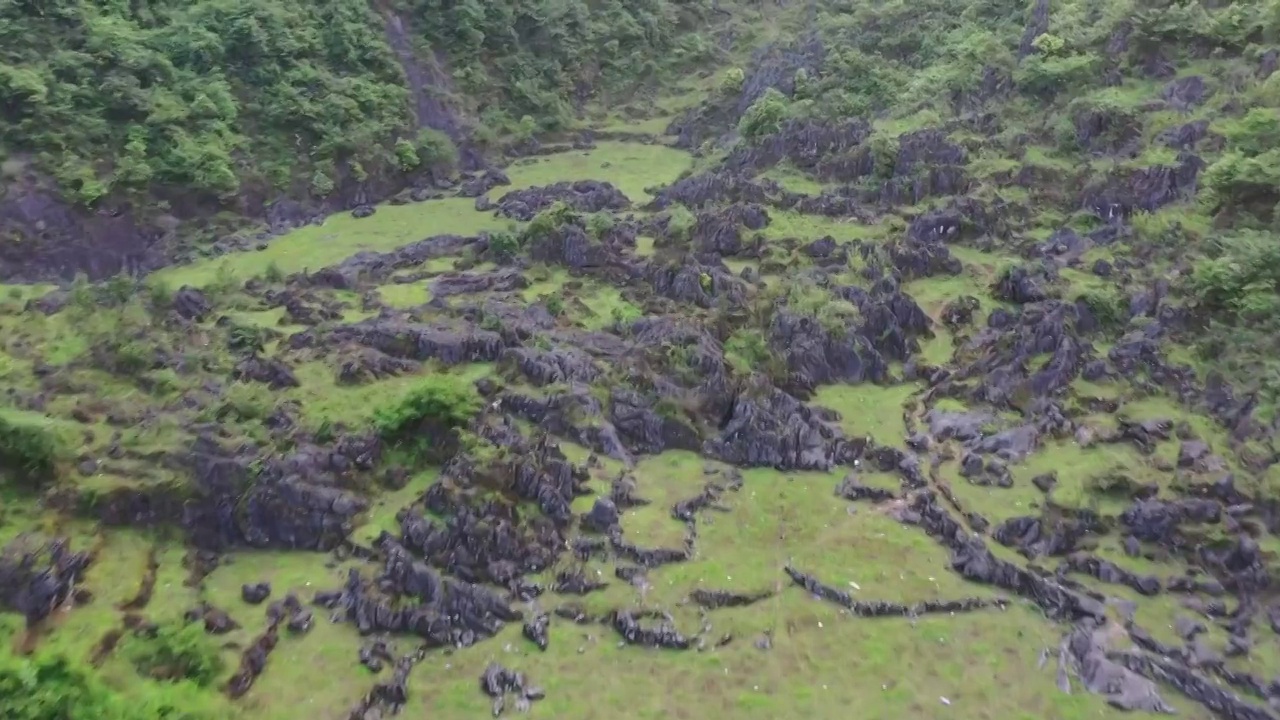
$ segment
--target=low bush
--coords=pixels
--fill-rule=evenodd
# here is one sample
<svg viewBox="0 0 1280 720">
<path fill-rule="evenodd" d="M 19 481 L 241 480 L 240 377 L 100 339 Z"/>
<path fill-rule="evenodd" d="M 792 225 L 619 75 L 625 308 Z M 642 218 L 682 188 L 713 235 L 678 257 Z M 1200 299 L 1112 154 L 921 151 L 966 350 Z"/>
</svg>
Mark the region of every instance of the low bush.
<svg viewBox="0 0 1280 720">
<path fill-rule="evenodd" d="M 200 624 L 168 624 L 158 628 L 154 635 L 131 635 L 122 642 L 120 649 L 123 655 L 141 675 L 155 680 L 166 681 L 189 681 L 200 687 L 208 687 L 216 681 L 223 669 L 223 662 L 217 647 L 212 643 Z"/>
<path fill-rule="evenodd" d="M 0 473 L 6 473 L 14 480 L 26 485 L 40 487 L 52 481 L 55 475 L 56 463 L 60 454 L 60 444 L 53 432 L 38 425 L 16 421 L 0 416 Z"/>
<path fill-rule="evenodd" d="M 415 446 L 420 449 L 430 447 L 446 440 L 453 431 L 465 426 L 480 409 L 481 401 L 474 388 L 463 380 L 449 376 L 435 375 L 426 378 L 409 392 L 397 405 L 375 412 L 374 421 L 375 429 L 383 440 L 391 444 Z"/>
</svg>

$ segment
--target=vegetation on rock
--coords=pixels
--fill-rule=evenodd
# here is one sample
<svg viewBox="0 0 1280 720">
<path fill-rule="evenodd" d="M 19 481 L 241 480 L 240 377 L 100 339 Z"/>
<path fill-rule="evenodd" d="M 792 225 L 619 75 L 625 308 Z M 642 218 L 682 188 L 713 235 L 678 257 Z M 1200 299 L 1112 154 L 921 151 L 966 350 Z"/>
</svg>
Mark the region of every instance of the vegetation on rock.
<svg viewBox="0 0 1280 720">
<path fill-rule="evenodd" d="M 1185 717 L 1271 718 L 1280 699 L 1278 632 L 1280 352 L 1280 3 L 1183 0 L 819 0 L 807 3 L 533 0 L 0 2 L 0 277 L 29 281 L 0 288 L 0 707 L 18 720 L 299 719 L 529 712 L 531 717 L 845 717 L 852 706 L 870 716 L 1092 718 L 1175 711 Z"/>
</svg>

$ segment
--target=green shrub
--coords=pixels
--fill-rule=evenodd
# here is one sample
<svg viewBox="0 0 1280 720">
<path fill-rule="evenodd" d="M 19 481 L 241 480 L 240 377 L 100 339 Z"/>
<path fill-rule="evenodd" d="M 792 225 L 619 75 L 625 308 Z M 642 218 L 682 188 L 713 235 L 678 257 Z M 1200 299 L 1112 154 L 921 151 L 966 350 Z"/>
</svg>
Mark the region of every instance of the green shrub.
<svg viewBox="0 0 1280 720">
<path fill-rule="evenodd" d="M 464 427 L 480 409 L 482 404 L 474 388 L 467 382 L 455 377 L 440 375 L 427 376 L 417 385 L 396 405 L 377 411 L 374 416 L 374 426 L 379 435 L 388 442 L 395 444 L 435 439 L 430 437 L 418 437 L 421 433 L 445 432 Z"/>
<path fill-rule="evenodd" d="M 448 135 L 440 131 L 425 127 L 419 134 L 416 151 L 417 156 L 422 164 L 430 168 L 451 169 L 457 162 L 458 152 L 455 145 Z"/>
<path fill-rule="evenodd" d="M 1280 244 L 1272 235 L 1264 233 L 1242 233 L 1220 240 L 1220 257 L 1202 261 L 1196 265 L 1191 276 L 1191 287 L 1201 306 L 1214 311 L 1250 316 L 1260 319 L 1278 319 L 1273 316 L 1277 294 L 1280 289 Z"/>
<path fill-rule="evenodd" d="M 642 318 L 643 314 L 640 309 L 628 302 L 625 302 L 612 308 L 610 312 L 610 317 L 613 323 L 618 326 L 625 326 Z"/>
<path fill-rule="evenodd" d="M 149 302 L 153 310 L 159 312 L 163 312 L 172 307 L 174 296 L 174 292 L 172 286 L 167 282 L 163 280 L 152 280 L 147 285 L 147 293 Z"/>
<path fill-rule="evenodd" d="M 217 647 L 208 637 L 200 623 L 186 624 L 170 624 L 159 626 L 154 636 L 130 635 L 121 644 L 120 651 L 140 674 L 155 680 L 168 681 L 188 680 L 200 687 L 208 687 L 217 680 L 223 669 L 223 662 Z"/>
<path fill-rule="evenodd" d="M 418 167 L 421 163 L 417 148 L 408 140 L 401 138 L 395 143 L 394 150 L 397 162 L 401 170 L 405 172 L 409 172 Z"/>
<path fill-rule="evenodd" d="M 1121 327 L 1127 323 L 1129 315 L 1128 308 L 1128 302 L 1122 294 L 1114 290 L 1091 290 L 1081 294 L 1078 299 L 1086 304 L 1090 310 L 1103 326 L 1112 328 Z"/>
<path fill-rule="evenodd" d="M 564 224 L 575 221 L 579 216 L 573 210 L 564 203 L 558 201 L 533 217 L 522 233 L 522 242 L 532 242 L 550 236 Z"/>
<path fill-rule="evenodd" d="M 1022 88 L 1033 94 L 1051 96 L 1060 92 L 1083 86 L 1095 78 L 1100 64 L 1098 57 L 1091 53 L 1084 53 L 1061 56 L 1032 55 L 1024 60 L 1015 75 L 1015 82 Z"/>
<path fill-rule="evenodd" d="M 738 372 L 745 374 L 760 371 L 765 371 L 771 360 L 772 354 L 761 332 L 753 330 L 738 330 L 733 333 L 724 344 L 726 359 Z"/>
<path fill-rule="evenodd" d="M 263 274 L 263 278 L 266 282 L 274 284 L 283 282 L 285 278 L 285 274 L 276 261 L 272 260 L 265 269 Z"/>
<path fill-rule="evenodd" d="M 558 317 L 564 313 L 564 300 L 558 295 L 551 295 L 546 297 L 545 304 L 548 313 L 554 317 Z"/>
<path fill-rule="evenodd" d="M 495 262 L 507 262 L 518 255 L 522 246 L 521 236 L 517 233 L 507 232 L 497 232 L 488 235 L 488 253 Z"/>
<path fill-rule="evenodd" d="M 74 663 L 66 657 L 43 651 L 32 657 L 18 657 L 5 647 L 0 649 L 0 696 L 5 720 L 215 720 L 229 716 L 225 707 L 220 707 L 216 695 L 202 691 L 189 682 L 160 685 L 147 684 L 126 695 L 107 686 L 88 668 Z"/>
<path fill-rule="evenodd" d="M 679 242 L 685 242 L 689 241 L 697 221 L 696 216 L 687 208 L 682 205 L 674 205 L 668 212 L 667 232 L 670 238 Z"/>
<path fill-rule="evenodd" d="M 132 377 L 151 369 L 155 363 L 154 348 L 142 341 L 128 338 L 117 333 L 102 336 L 93 349 L 94 360 L 100 367 L 114 374 Z"/>
<path fill-rule="evenodd" d="M 329 175 L 320 169 L 316 169 L 312 176 L 310 183 L 310 191 L 313 196 L 319 198 L 324 198 L 333 193 L 336 188 L 334 181 Z"/>
<path fill-rule="evenodd" d="M 597 212 L 587 217 L 587 227 L 590 233 L 597 239 L 601 238 L 615 227 L 615 220 L 612 214 L 605 212 Z"/>
<path fill-rule="evenodd" d="M 782 123 L 789 115 L 789 102 L 786 96 L 774 88 L 770 88 L 749 107 L 740 120 L 738 129 L 743 138 L 752 142 L 779 131 Z"/>
<path fill-rule="evenodd" d="M 720 94 L 727 97 L 731 97 L 735 96 L 741 92 L 745 81 L 745 74 L 742 68 L 734 67 L 726 70 L 722 76 L 718 88 Z"/>
<path fill-rule="evenodd" d="M 52 431 L 34 424 L 13 420 L 0 416 L 0 468 L 13 479 L 29 486 L 40 487 L 52 481 L 55 476 L 56 465 L 61 449 L 60 443 Z"/>
</svg>

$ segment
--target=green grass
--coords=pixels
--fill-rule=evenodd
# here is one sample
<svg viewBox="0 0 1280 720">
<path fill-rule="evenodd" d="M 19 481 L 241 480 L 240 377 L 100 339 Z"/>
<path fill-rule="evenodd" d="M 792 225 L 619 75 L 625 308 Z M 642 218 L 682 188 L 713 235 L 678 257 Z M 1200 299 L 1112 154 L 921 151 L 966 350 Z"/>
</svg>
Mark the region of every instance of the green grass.
<svg viewBox="0 0 1280 720">
<path fill-rule="evenodd" d="M 323 609 L 317 609 L 312 631 L 298 637 L 282 630 L 279 643 L 269 656 L 265 670 L 248 694 L 236 703 L 243 716 L 255 720 L 301 720 L 309 718 L 345 718 L 347 709 L 372 687 L 374 679 L 358 662 L 359 635 L 350 623 L 331 624 Z M 242 584 L 266 581 L 272 584 L 271 602 L 281 599 L 289 592 L 295 592 L 307 607 L 315 591 L 339 588 L 345 580 L 346 566 L 335 565 L 328 554 L 303 552 L 245 551 L 233 554 L 230 563 L 220 567 L 207 577 L 202 598 L 230 614 L 243 627 L 226 636 L 230 642 L 247 645 L 266 628 L 265 606 L 247 606 L 240 597 Z M 223 654 L 229 668 L 227 677 L 235 670 L 240 652 L 229 647 Z"/>
<path fill-rule="evenodd" d="M 763 177 L 777 182 L 785 189 L 791 192 L 813 195 L 820 194 L 827 186 L 804 174 L 795 168 L 784 164 L 771 169 L 763 174 Z"/>
<path fill-rule="evenodd" d="M 346 212 L 328 217 L 323 225 L 300 228 L 271 241 L 264 251 L 242 252 L 158 271 L 154 277 L 175 287 L 183 285 L 206 286 L 222 275 L 244 280 L 264 272 L 272 262 L 286 273 L 317 269 L 337 263 L 359 251 L 388 251 L 432 235 L 447 234 L 469 235 L 505 227 L 508 221 L 474 210 L 474 201 L 468 198 L 448 198 L 404 205 L 381 205 L 375 215 L 359 221 Z M 496 197 L 512 190 L 569 180 L 592 179 L 612 182 L 634 201 L 641 204 L 650 198 L 643 189 L 669 183 L 691 165 L 691 155 L 665 146 L 602 141 L 594 150 L 568 152 L 519 162 L 507 169 L 513 185 L 496 188 L 490 195 Z"/>
<path fill-rule="evenodd" d="M 401 308 L 415 307 L 429 302 L 431 298 L 431 293 L 428 285 L 424 282 L 416 283 L 394 283 L 380 286 L 378 292 L 382 302 L 392 307 Z"/>
<path fill-rule="evenodd" d="M 645 188 L 669 184 L 692 165 L 692 158 L 688 153 L 661 145 L 651 145 L 617 142 L 600 142 L 594 150 L 575 151 L 531 158 L 519 161 L 506 169 L 513 185 L 496 188 L 489 195 L 495 198 L 513 190 L 565 181 L 590 180 L 608 181 L 616 186 L 637 205 L 651 199 Z"/>
<path fill-rule="evenodd" d="M 832 492 L 838 475 L 751 470 L 740 493 L 725 495 L 730 514 L 706 513 L 700 523 L 699 553 L 693 561 L 652 570 L 643 601 L 668 607 L 686 633 L 697 631 L 697 613 L 673 603 L 699 585 L 743 591 L 773 588 L 780 594 L 751 608 L 712 612 L 712 639 L 732 634 L 729 646 L 704 652 L 674 653 L 619 646 L 610 629 L 553 622 L 548 652 L 540 653 L 521 638 L 514 625 L 492 641 L 448 656 L 431 654 L 412 674 L 409 715 L 479 716 L 488 710 L 488 700 L 475 689 L 475 679 L 491 660 L 518 669 L 547 691 L 547 699 L 535 704 L 530 717 L 702 718 L 713 712 L 730 712 L 734 718 L 841 717 L 854 705 L 866 717 L 884 717 L 1031 718 L 1071 718 L 1109 716 L 1104 703 L 1094 695 L 1057 695 L 1051 673 L 1034 670 L 1039 648 L 1057 644 L 1061 630 L 1021 602 L 1006 610 L 917 621 L 852 619 L 790 585 L 780 570 L 788 561 L 862 598 L 900 601 L 992 595 L 989 589 L 968 585 L 947 570 L 947 553 L 922 534 L 864 506 L 852 515 Z M 677 542 L 683 531 L 666 513 L 667 504 L 699 491 L 704 461 L 689 453 L 668 453 L 642 462 L 635 470 L 640 493 L 656 505 L 626 513 L 627 536 L 641 544 Z M 588 601 L 591 606 L 641 601 L 639 592 L 618 583 Z M 773 634 L 773 649 L 764 653 L 752 645 L 767 630 Z"/>
<path fill-rule="evenodd" d="M 818 239 L 828 235 L 839 241 L 849 241 L 883 237 L 887 231 L 880 225 L 864 225 L 852 220 L 840 220 L 823 216 L 802 214 L 797 212 L 770 210 L 770 223 L 762 232 L 766 238 L 773 239 L 797 238 L 805 241 Z"/>
<path fill-rule="evenodd" d="M 336 368 L 324 362 L 312 361 L 300 363 L 293 368 L 301 386 L 286 391 L 283 396 L 301 403 L 303 418 L 313 423 L 326 421 L 354 426 L 359 426 L 369 421 L 376 409 L 392 403 L 419 382 L 424 374 L 442 372 L 457 375 L 470 381 L 491 373 L 492 364 L 480 363 L 460 366 L 443 370 L 427 365 L 417 372 L 357 385 L 339 385 L 336 379 Z"/>
<path fill-rule="evenodd" d="M 234 278 L 246 279 L 262 273 L 272 262 L 286 273 L 320 269 L 339 262 L 360 251 L 388 251 L 433 235 L 448 234 L 473 235 L 484 230 L 496 230 L 505 226 L 505 222 L 474 209 L 474 201 L 467 198 L 448 198 L 404 205 L 381 205 L 375 215 L 359 220 L 346 213 L 329 216 L 321 226 L 312 225 L 292 231 L 271 241 L 265 251 L 236 253 L 156 272 L 155 279 L 177 287 L 183 285 L 201 287 L 215 281 L 220 269 Z"/>
<path fill-rule="evenodd" d="M 855 386 L 843 385 L 822 386 L 818 389 L 812 403 L 838 411 L 842 416 L 841 425 L 846 435 L 853 437 L 871 437 L 881 444 L 899 445 L 905 434 L 905 426 L 903 422 L 903 404 L 920 390 L 915 384 L 905 384 L 887 387 L 864 384 Z"/>
</svg>

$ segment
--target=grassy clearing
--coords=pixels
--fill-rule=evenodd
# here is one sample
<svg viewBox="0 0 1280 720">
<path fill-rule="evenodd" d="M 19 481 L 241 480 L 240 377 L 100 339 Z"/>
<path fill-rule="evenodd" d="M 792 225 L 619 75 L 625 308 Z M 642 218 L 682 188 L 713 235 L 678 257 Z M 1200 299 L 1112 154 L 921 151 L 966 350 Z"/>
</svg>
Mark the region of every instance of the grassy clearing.
<svg viewBox="0 0 1280 720">
<path fill-rule="evenodd" d="M 804 214 L 790 211 L 770 211 L 770 223 L 762 232 L 766 238 L 773 240 L 796 238 L 803 240 L 812 240 L 821 238 L 829 235 L 838 241 L 849 241 L 870 239 L 884 237 L 888 231 L 884 225 L 864 225 L 852 220 L 847 221 L 821 216 Z"/>
<path fill-rule="evenodd" d="M 835 410 L 842 415 L 841 426 L 846 434 L 852 437 L 873 437 L 878 443 L 896 445 L 900 444 L 905 434 L 905 426 L 903 420 L 903 404 L 920 389 L 915 383 L 885 387 L 866 384 L 856 386 L 840 385 L 824 386 L 818 389 L 812 403 Z"/>
<path fill-rule="evenodd" d="M 257 252 L 241 252 L 156 272 L 155 279 L 175 286 L 188 285 L 199 287 L 213 283 L 220 272 L 236 278 L 248 278 L 261 273 L 272 263 L 287 273 L 318 269 L 341 261 L 360 251 L 387 251 L 433 235 L 446 234 L 473 235 L 481 231 L 501 229 L 506 224 L 488 213 L 477 212 L 470 198 L 448 198 L 413 204 L 379 206 L 377 214 L 361 220 L 346 213 L 329 216 L 322 225 L 300 228 L 271 241 L 265 250 Z"/>
<path fill-rule="evenodd" d="M 448 198 L 412 204 L 380 206 L 374 216 L 359 221 L 346 212 L 331 216 L 322 225 L 300 228 L 273 240 L 264 251 L 237 253 L 156 272 L 155 281 L 200 287 L 213 283 L 221 275 L 244 279 L 262 273 L 272 263 L 286 273 L 317 269 L 336 263 L 360 251 L 386 251 L 437 234 L 470 235 L 507 226 L 506 220 L 476 211 L 470 198 Z M 496 188 L 490 195 L 497 197 L 511 190 L 569 180 L 594 179 L 613 182 L 631 199 L 640 204 L 649 198 L 645 188 L 669 183 L 692 164 L 690 154 L 663 146 L 602 141 L 596 149 L 534 158 L 520 162 L 507 169 L 513 186 Z"/>
<path fill-rule="evenodd" d="M 415 307 L 429 302 L 431 298 L 431 292 L 426 283 L 421 282 L 417 283 L 396 283 L 380 286 L 378 292 L 382 302 L 392 307 L 401 308 Z"/>
<path fill-rule="evenodd" d="M 359 636 L 352 625 L 331 623 L 321 610 L 310 632 L 300 637 L 282 631 L 280 642 L 269 657 L 265 670 L 246 697 L 237 703 L 244 717 L 259 720 L 288 720 L 310 718 L 340 718 L 373 684 L 372 676 L 358 664 Z M 266 628 L 265 606 L 245 605 L 240 596 L 242 584 L 266 581 L 272 583 L 271 601 L 279 600 L 292 591 L 307 605 L 316 591 L 338 587 L 344 581 L 347 567 L 333 562 L 329 555 L 320 553 L 251 551 L 234 554 L 230 563 L 219 567 L 205 579 L 204 599 L 229 613 L 243 627 L 226 636 L 229 642 L 247 644 Z M 234 670 L 240 654 L 232 647 L 224 653 L 228 666 L 228 678 Z"/>
<path fill-rule="evenodd" d="M 770 169 L 764 173 L 762 177 L 776 181 L 785 189 L 791 192 L 813 195 L 820 194 L 827 186 L 804 174 L 792 166 L 784 164 Z"/>
<path fill-rule="evenodd" d="M 513 190 L 559 182 L 591 179 L 611 182 L 635 203 L 642 204 L 652 198 L 644 189 L 670 183 L 692 165 L 692 158 L 688 153 L 661 145 L 651 145 L 617 142 L 600 142 L 595 149 L 587 151 L 575 151 L 531 158 L 519 161 L 506 169 L 513 185 L 496 188 L 489 195 L 495 198 Z"/>
</svg>

